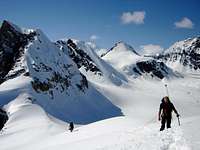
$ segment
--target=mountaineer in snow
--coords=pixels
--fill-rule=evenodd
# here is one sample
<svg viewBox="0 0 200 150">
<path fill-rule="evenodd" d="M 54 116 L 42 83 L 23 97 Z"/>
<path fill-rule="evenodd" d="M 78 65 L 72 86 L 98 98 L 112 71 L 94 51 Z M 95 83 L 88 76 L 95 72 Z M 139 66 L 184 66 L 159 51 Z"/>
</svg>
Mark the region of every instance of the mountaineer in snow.
<svg viewBox="0 0 200 150">
<path fill-rule="evenodd" d="M 70 122 L 69 126 L 69 130 L 72 132 L 74 128 L 74 126 L 73 122 Z"/>
<path fill-rule="evenodd" d="M 171 101 L 170 101 L 168 96 L 165 96 L 162 100 L 162 101 L 160 105 L 158 116 L 158 120 L 160 121 L 161 119 L 161 126 L 160 131 L 164 130 L 165 129 L 165 125 L 167 122 L 167 128 L 171 128 L 172 110 L 173 111 L 176 113 L 177 117 L 179 117 L 179 115 L 176 109 Z"/>
</svg>

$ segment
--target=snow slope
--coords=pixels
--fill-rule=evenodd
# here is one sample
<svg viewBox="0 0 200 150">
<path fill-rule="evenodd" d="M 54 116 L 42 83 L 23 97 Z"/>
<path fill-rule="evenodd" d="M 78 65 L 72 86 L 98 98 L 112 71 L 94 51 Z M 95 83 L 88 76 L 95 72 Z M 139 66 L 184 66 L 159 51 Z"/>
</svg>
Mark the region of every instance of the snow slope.
<svg viewBox="0 0 200 150">
<path fill-rule="evenodd" d="M 104 59 L 110 63 L 110 64 L 114 66 L 118 69 L 122 69 L 126 66 L 131 64 L 135 64 L 137 60 L 139 60 L 141 58 L 134 49 L 130 46 L 123 42 L 120 42 L 118 43 L 112 48 L 111 49 L 103 58 Z"/>
<path fill-rule="evenodd" d="M 100 84 L 96 86 L 112 103 L 120 107 L 125 115 L 125 117 L 119 117 L 105 120 L 82 126 L 75 126 L 75 131 L 71 133 L 67 130 L 67 124 L 52 117 L 46 113 L 37 105 L 31 103 L 26 98 L 30 96 L 26 94 L 21 94 L 8 104 L 5 108 L 9 114 L 9 120 L 0 136 L 0 143 L 3 149 L 9 150 L 14 148 L 22 150 L 24 149 L 28 150 L 37 149 L 41 150 L 45 149 L 52 150 L 57 148 L 61 150 L 66 148 L 72 150 L 86 149 L 90 150 L 101 149 L 109 150 L 116 149 L 145 150 L 154 149 L 163 150 L 167 149 L 171 150 L 175 149 L 182 150 L 198 149 L 200 145 L 199 141 L 200 137 L 198 133 L 199 127 L 200 115 L 199 108 L 200 104 L 199 99 L 200 82 L 193 82 L 198 80 L 197 79 L 188 77 L 188 78 L 183 79 L 159 82 L 142 80 L 135 81 L 129 83 L 129 87 L 120 87 L 113 85 L 112 86 Z M 181 125 L 179 128 L 175 115 L 172 122 L 172 129 L 166 130 L 163 132 L 159 132 L 160 123 L 157 120 L 157 113 L 161 97 L 166 94 L 163 84 L 168 83 L 171 100 L 177 108 L 181 116 Z M 13 139 L 20 139 L 15 142 L 9 142 Z M 158 93 L 151 94 L 156 91 Z"/>
<path fill-rule="evenodd" d="M 199 135 L 193 131 L 191 131 L 191 128 L 199 129 L 197 125 L 199 121 L 200 117 L 194 117 L 182 120 L 183 127 L 178 127 L 175 119 L 173 122 L 172 129 L 161 132 L 158 131 L 159 127 L 159 123 L 150 122 L 143 124 L 142 119 L 138 120 L 133 118 L 120 117 L 104 120 L 87 125 L 75 128 L 74 132 L 67 131 L 68 124 L 58 120 L 44 112 L 40 106 L 33 104 L 28 100 L 27 100 L 30 95 L 24 94 L 20 94 L 16 99 L 4 107 L 9 114 L 9 120 L 6 124 L 6 126 L 0 136 L 1 149 L 8 150 L 16 149 L 25 150 L 31 150 L 35 149 L 42 150 L 48 149 L 49 150 L 60 149 L 79 150 L 83 149 L 92 150 L 99 149 L 112 150 L 133 149 L 142 150 L 155 149 L 162 150 L 167 149 L 171 150 L 175 149 L 182 150 L 190 150 L 191 145 L 198 149 L 198 141 Z M 191 142 L 186 138 L 188 133 L 192 138 Z"/>
<path fill-rule="evenodd" d="M 91 49 L 89 50 L 94 52 L 100 57 L 104 56 L 108 51 L 107 49 L 102 48 L 98 47 L 95 43 L 91 42 L 87 42 L 73 39 L 73 40 L 78 46 L 80 48 L 84 50 L 87 50 L 89 53 L 88 49 Z"/>
<path fill-rule="evenodd" d="M 76 128 L 74 132 L 70 133 L 67 129 L 67 124 L 61 123 L 63 122 L 58 122 L 53 119 L 48 117 L 39 107 L 31 104 L 27 104 L 13 114 L 11 113 L 12 121 L 9 121 L 0 138 L 1 147 L 2 149 L 11 150 L 11 149 L 30 150 L 34 149 L 43 150 L 47 149 L 49 150 L 60 149 L 79 150 L 83 149 L 92 150 L 100 149 L 111 150 L 115 149 L 118 150 L 126 149 L 133 150 L 142 150 L 155 149 L 162 150 L 167 149 L 171 150 L 175 149 L 182 150 L 190 150 L 190 144 L 185 137 L 183 129 L 175 125 L 171 126 L 174 128 L 161 132 L 158 131 L 158 124 L 149 124 L 142 126 L 138 126 L 136 121 L 122 117 L 120 118 L 114 118 L 94 123 L 81 127 Z M 190 127 L 198 127 L 194 125 L 194 121 L 197 121 L 197 117 L 192 120 L 189 120 L 193 123 L 187 123 L 190 121 L 183 122 L 186 126 L 190 125 Z M 35 113 L 27 113 L 30 115 L 21 115 L 30 111 Z M 15 140 L 15 143 L 10 141 Z M 8 111 L 12 109 L 9 107 Z M 35 124 L 32 124 L 34 120 Z M 194 143 L 199 141 L 193 141 Z"/>
</svg>

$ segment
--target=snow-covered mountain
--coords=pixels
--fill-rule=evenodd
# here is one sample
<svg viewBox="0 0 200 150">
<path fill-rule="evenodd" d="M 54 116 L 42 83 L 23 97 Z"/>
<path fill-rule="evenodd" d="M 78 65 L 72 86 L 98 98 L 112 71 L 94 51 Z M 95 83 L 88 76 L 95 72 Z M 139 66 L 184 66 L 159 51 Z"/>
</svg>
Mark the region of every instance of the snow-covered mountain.
<svg viewBox="0 0 200 150">
<path fill-rule="evenodd" d="M 192 38 L 177 42 L 174 44 L 168 49 L 164 51 L 162 60 L 163 59 L 166 62 L 168 66 L 172 67 L 172 68 L 181 72 L 195 72 L 200 70 L 200 37 L 195 37 L 197 38 Z"/>
<path fill-rule="evenodd" d="M 110 51 L 106 54 L 103 57 L 104 60 L 108 62 L 115 68 L 118 70 L 119 70 L 127 75 L 131 76 L 135 78 L 140 77 L 149 78 L 155 78 L 162 79 L 165 77 L 169 78 L 172 77 L 176 76 L 176 75 L 173 71 L 173 70 L 166 66 L 163 62 L 153 58 L 145 58 L 144 56 L 140 56 L 131 46 L 123 42 L 117 42 L 114 47 L 112 47 Z"/>
<path fill-rule="evenodd" d="M 136 61 L 140 59 L 141 58 L 139 54 L 129 45 L 123 42 L 119 42 L 117 43 L 116 43 L 114 47 L 111 48 L 108 52 L 108 53 L 103 56 L 103 59 L 107 61 L 111 64 L 117 68 L 115 69 L 123 69 L 125 66 L 136 63 Z"/>
<path fill-rule="evenodd" d="M 33 103 L 39 104 L 45 111 L 58 118 L 69 121 L 72 120 L 75 122 L 82 124 L 122 114 L 121 113 L 120 109 L 115 106 L 109 101 L 91 85 L 83 74 L 79 71 L 77 66 L 69 56 L 65 54 L 53 43 L 44 35 L 42 31 L 38 29 L 34 30 L 22 30 L 14 25 L 6 21 L 4 21 L 0 31 L 1 51 L 1 64 L 0 68 L 1 72 L 1 88 L 13 82 L 19 83 L 9 92 L 19 90 L 12 98 L 14 99 L 19 95 L 24 92 L 30 94 L 29 100 Z M 7 104 L 10 101 L 10 97 L 6 96 L 8 92 L 7 90 L 5 94 L 1 94 L 3 101 L 0 106 Z M 90 98 L 94 95 L 95 99 Z M 23 83 L 23 92 L 21 92 Z M 107 110 L 109 111 L 102 111 Z"/>
<path fill-rule="evenodd" d="M 114 47 L 107 51 L 102 55 L 97 54 L 99 48 L 90 43 L 72 39 L 60 40 L 56 42 L 50 41 L 40 29 L 22 29 L 7 21 L 4 21 L 0 30 L 0 105 L 6 112 L 9 118 L 0 134 L 0 144 L 2 150 L 50 150 L 59 149 L 80 150 L 84 149 L 91 150 L 98 150 L 102 149 L 107 150 L 119 150 L 123 149 L 130 150 L 171 150 L 175 149 L 182 150 L 198 150 L 200 146 L 199 141 L 200 104 L 199 100 L 200 96 L 199 92 L 200 88 L 200 75 L 190 76 L 185 74 L 179 75 L 178 70 L 168 63 L 176 63 L 178 59 L 174 62 L 169 59 L 172 51 L 166 50 L 164 54 L 158 57 L 147 57 L 141 56 L 129 45 L 122 42 L 116 43 Z M 161 98 L 168 95 L 180 114 L 181 126 L 178 126 L 175 116 L 173 114 L 172 128 L 159 133 L 160 122 L 157 121 L 157 114 Z M 188 55 L 184 59 L 196 58 L 199 48 L 197 40 L 188 43 L 189 50 Z M 75 122 L 75 129 L 72 133 L 67 131 L 67 126 L 70 121 Z M 178 67 L 194 67 L 195 63 L 183 65 L 180 62 Z M 195 50 L 195 56 L 189 53 L 194 53 Z"/>
<path fill-rule="evenodd" d="M 116 70 L 108 63 L 105 61 L 99 56 L 97 54 L 95 48 L 94 50 L 92 45 L 87 42 L 76 40 L 66 39 L 68 40 L 60 40 L 56 42 L 56 44 L 65 54 L 70 56 L 71 58 L 77 65 L 82 74 L 84 74 L 87 78 L 89 80 L 92 82 L 96 82 L 94 81 L 101 82 L 110 82 L 113 84 L 121 85 L 122 84 L 127 81 L 123 74 L 120 73 Z"/>
</svg>

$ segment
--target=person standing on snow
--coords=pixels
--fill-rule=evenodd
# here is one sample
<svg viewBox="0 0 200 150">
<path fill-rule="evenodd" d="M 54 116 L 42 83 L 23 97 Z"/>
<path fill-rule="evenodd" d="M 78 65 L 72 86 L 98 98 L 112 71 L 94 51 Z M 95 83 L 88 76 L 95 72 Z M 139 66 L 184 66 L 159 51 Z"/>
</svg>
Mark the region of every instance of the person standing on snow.
<svg viewBox="0 0 200 150">
<path fill-rule="evenodd" d="M 160 131 L 162 131 L 165 129 L 165 125 L 167 122 L 167 128 L 171 128 L 171 126 L 172 112 L 173 110 L 176 114 L 178 118 L 180 116 L 174 106 L 172 102 L 171 103 L 168 96 L 165 96 L 162 100 L 162 101 L 160 105 L 158 116 L 158 120 L 160 121 L 161 119 L 161 126 Z"/>
<path fill-rule="evenodd" d="M 74 126 L 73 122 L 70 122 L 69 126 L 69 130 L 72 132 L 74 128 Z"/>
</svg>

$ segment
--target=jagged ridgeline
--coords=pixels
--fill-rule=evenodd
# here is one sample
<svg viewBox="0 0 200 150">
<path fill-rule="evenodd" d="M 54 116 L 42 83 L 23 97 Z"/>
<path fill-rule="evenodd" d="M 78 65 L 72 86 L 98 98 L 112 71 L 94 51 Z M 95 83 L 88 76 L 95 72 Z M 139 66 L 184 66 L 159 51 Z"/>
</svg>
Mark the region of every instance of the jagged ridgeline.
<svg viewBox="0 0 200 150">
<path fill-rule="evenodd" d="M 71 57 L 73 61 L 77 64 L 78 68 L 85 67 L 83 68 L 87 71 L 90 71 L 94 73 L 95 74 L 102 75 L 102 71 L 98 68 L 94 61 L 83 49 L 79 48 L 75 42 L 73 40 L 69 39 L 67 41 L 63 41 L 61 40 L 57 41 L 58 45 L 62 46 L 62 48 L 61 49 Z"/>
<path fill-rule="evenodd" d="M 4 21 L 0 29 L 0 78 L 1 84 L 7 85 L 7 83 L 15 82 L 15 87 L 11 87 L 16 91 L 12 95 L 13 99 L 24 92 L 29 95 L 27 100 L 42 106 L 46 112 L 60 119 L 67 121 L 73 120 L 76 123 L 83 124 L 115 116 L 122 115 L 121 110 L 115 106 L 104 96 L 95 89 L 88 81 L 85 75 L 80 72 L 79 68 L 83 67 L 88 71 L 94 72 L 94 75 L 101 76 L 101 71 L 88 55 L 69 41 L 65 50 L 70 53 L 64 53 L 58 45 L 48 39 L 40 29 L 22 29 L 7 21 Z M 10 102 L 11 98 L 8 97 L 3 99 L 0 104 L 2 106 Z"/>
<path fill-rule="evenodd" d="M 7 79 L 13 78 L 23 73 L 27 76 L 29 75 L 32 76 L 34 81 L 32 81 L 33 88 L 38 92 L 43 91 L 41 92 L 47 91 L 56 87 L 59 83 L 62 90 L 67 89 L 70 85 L 70 79 L 77 74 L 80 78 L 80 83 L 76 83 L 77 88 L 83 91 L 88 85 L 86 78 L 81 73 L 74 71 L 73 67 L 74 67 L 72 63 L 70 63 L 65 60 L 66 63 L 61 63 L 58 58 L 63 56 L 59 56 L 59 51 L 57 51 L 58 56 L 55 60 L 51 59 L 47 61 L 41 57 L 45 57 L 44 50 L 44 44 L 48 42 L 43 40 L 42 36 L 44 36 L 42 32 L 38 30 L 23 31 L 14 25 L 6 21 L 4 21 L 1 27 L 0 32 L 0 69 L 1 83 Z M 42 81 L 38 76 L 43 72 L 49 74 L 45 76 L 47 81 Z M 53 47 L 55 50 L 52 50 L 52 54 L 56 49 L 57 50 L 55 46 L 49 42 L 48 46 L 52 45 L 52 48 L 45 48 L 50 51 Z M 34 55 L 26 57 L 25 50 L 28 54 L 32 54 Z M 30 57 L 31 57 L 32 61 L 30 66 L 28 63 Z M 56 67 L 53 68 L 51 63 L 54 63 Z M 63 70 L 58 69 L 60 66 Z M 36 54 L 44 54 L 43 56 Z M 23 62 L 27 59 L 27 63 Z M 51 94 L 54 91 L 50 91 Z"/>
<path fill-rule="evenodd" d="M 192 38 L 177 42 L 170 47 L 169 49 L 165 50 L 163 54 L 161 59 L 169 65 L 169 66 L 174 67 L 174 69 L 181 71 L 185 70 L 187 68 L 189 70 L 197 71 L 200 70 L 200 37 L 195 37 L 197 38 Z M 174 65 L 174 64 L 176 64 L 175 68 Z M 182 69 L 184 67 L 185 69 Z M 180 67 L 181 65 L 182 67 Z M 181 68 L 181 70 L 179 69 Z"/>
</svg>

